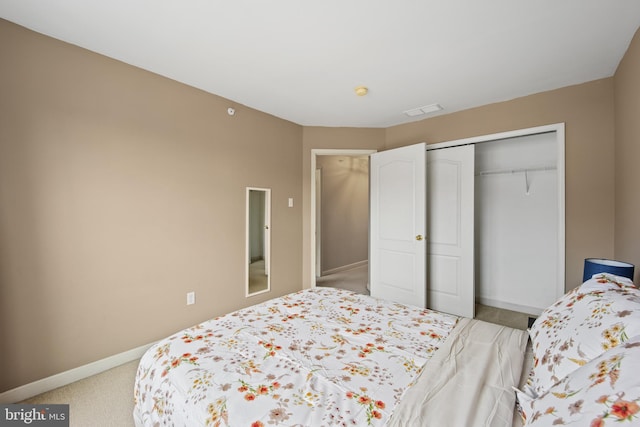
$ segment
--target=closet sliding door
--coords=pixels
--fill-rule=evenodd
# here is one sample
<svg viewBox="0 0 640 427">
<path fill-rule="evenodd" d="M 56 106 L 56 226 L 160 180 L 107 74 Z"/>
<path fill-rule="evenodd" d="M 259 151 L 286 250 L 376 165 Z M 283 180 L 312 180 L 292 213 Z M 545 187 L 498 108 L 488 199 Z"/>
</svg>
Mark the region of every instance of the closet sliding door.
<svg viewBox="0 0 640 427">
<path fill-rule="evenodd" d="M 426 152 L 426 144 L 415 145 L 371 154 L 370 213 L 370 291 L 373 296 L 473 318 L 475 305 L 473 275 L 474 269 L 473 196 L 474 160 L 473 145 L 434 152 Z"/>
<path fill-rule="evenodd" d="M 564 293 L 564 124 L 557 124 L 429 145 L 420 144 L 373 154 L 371 160 L 371 197 L 370 262 L 372 295 L 469 317 L 473 317 L 475 302 L 536 315 Z M 426 164 L 419 174 L 415 174 L 417 164 L 426 159 Z M 420 186 L 426 181 L 422 195 L 415 185 L 416 179 Z M 456 157 L 466 149 L 468 154 Z"/>
<path fill-rule="evenodd" d="M 427 284 L 428 308 L 467 317 L 473 319 L 475 312 L 474 265 L 474 145 L 466 145 L 444 149 L 427 151 L 427 238 L 428 242 L 427 253 L 428 274 Z"/>
</svg>

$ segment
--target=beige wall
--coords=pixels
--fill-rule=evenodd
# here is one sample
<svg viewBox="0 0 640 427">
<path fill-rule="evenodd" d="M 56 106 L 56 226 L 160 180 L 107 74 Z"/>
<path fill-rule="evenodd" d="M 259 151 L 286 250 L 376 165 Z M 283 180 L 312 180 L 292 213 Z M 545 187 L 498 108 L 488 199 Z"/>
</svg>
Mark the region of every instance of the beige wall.
<svg viewBox="0 0 640 427">
<path fill-rule="evenodd" d="M 187 326 L 255 302 L 299 290 L 301 273 L 302 127 L 70 45 L 42 36 L 0 19 L 0 251 L 0 392 L 152 342 Z M 245 299 L 244 280 L 245 186 L 272 187 L 272 292 L 255 298 Z M 195 290 L 197 304 L 186 307 L 186 292 Z M 232 118 L 226 112 L 230 105 L 238 110 Z M 287 208 L 287 197 L 295 198 L 294 208 Z"/>
<path fill-rule="evenodd" d="M 633 263 L 636 267 L 635 277 L 638 278 L 640 273 L 640 172 L 638 165 L 640 158 L 640 29 L 636 34 L 629 47 L 615 74 L 615 116 L 616 120 L 615 183 L 616 202 L 615 207 L 615 258 Z"/>
<path fill-rule="evenodd" d="M 369 210 L 369 171 L 368 156 L 341 156 L 321 155 L 316 157 L 316 169 L 321 169 L 322 173 L 321 220 L 321 268 L 323 273 L 345 267 L 368 260 Z"/>
</svg>

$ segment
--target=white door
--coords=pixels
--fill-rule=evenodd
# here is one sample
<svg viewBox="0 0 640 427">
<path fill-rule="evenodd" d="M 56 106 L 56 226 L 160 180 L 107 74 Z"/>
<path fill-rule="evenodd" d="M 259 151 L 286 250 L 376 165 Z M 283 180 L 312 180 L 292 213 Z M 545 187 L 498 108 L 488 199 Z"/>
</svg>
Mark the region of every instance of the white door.
<svg viewBox="0 0 640 427">
<path fill-rule="evenodd" d="M 426 308 L 426 242 L 425 238 L 426 224 L 426 143 L 414 145 L 372 154 L 370 166 L 370 205 L 370 292 L 372 296 Z"/>
<path fill-rule="evenodd" d="M 428 206 L 427 237 L 428 242 L 427 255 L 428 272 L 427 279 L 427 293 L 429 308 L 473 319 L 475 308 L 474 265 L 474 145 L 467 145 L 427 151 L 427 202 Z"/>
</svg>

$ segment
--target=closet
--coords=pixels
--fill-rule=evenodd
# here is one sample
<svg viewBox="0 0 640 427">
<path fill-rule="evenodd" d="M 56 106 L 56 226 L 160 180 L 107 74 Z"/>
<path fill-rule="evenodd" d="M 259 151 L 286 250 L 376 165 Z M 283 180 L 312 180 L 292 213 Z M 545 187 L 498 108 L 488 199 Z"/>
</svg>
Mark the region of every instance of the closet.
<svg viewBox="0 0 640 427">
<path fill-rule="evenodd" d="M 564 124 L 558 124 L 430 145 L 420 144 L 373 154 L 371 160 L 371 294 L 466 316 L 473 317 L 475 302 L 537 315 L 564 292 Z"/>
<path fill-rule="evenodd" d="M 555 131 L 479 143 L 475 147 L 475 287 L 476 301 L 482 304 L 536 315 L 556 300 L 559 276 L 559 214 L 557 140 Z"/>
</svg>

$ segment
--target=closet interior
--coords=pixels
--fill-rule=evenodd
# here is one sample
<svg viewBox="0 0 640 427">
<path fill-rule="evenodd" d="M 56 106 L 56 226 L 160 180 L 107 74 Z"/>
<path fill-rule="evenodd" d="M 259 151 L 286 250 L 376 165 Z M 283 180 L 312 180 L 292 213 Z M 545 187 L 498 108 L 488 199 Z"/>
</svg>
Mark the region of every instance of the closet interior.
<svg viewBox="0 0 640 427">
<path fill-rule="evenodd" d="M 564 219 L 562 199 L 563 193 L 560 186 L 559 173 L 563 173 L 563 167 L 559 167 L 559 140 L 555 131 L 489 141 L 475 144 L 475 283 L 476 301 L 482 304 L 536 315 L 556 300 L 558 293 L 564 290 L 564 270 L 562 265 L 564 256 Z"/>
</svg>

